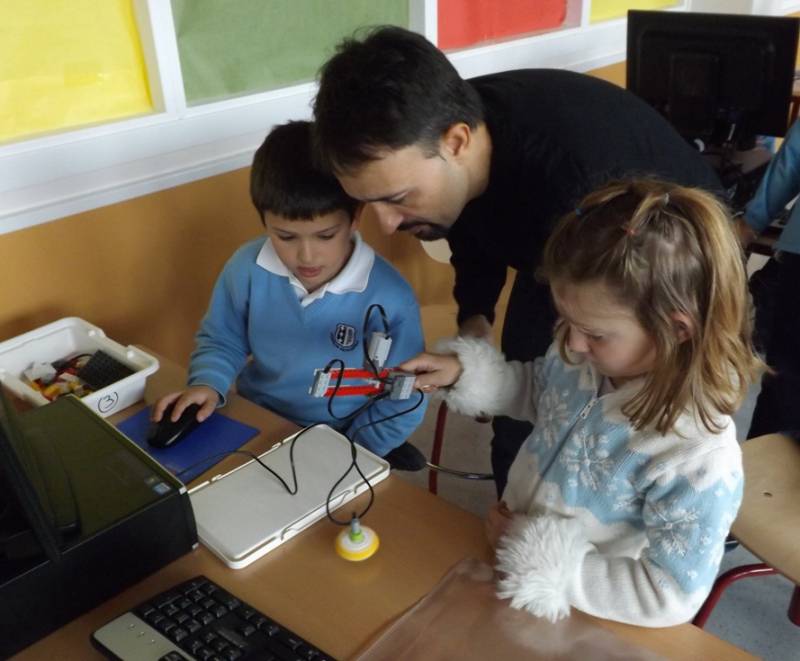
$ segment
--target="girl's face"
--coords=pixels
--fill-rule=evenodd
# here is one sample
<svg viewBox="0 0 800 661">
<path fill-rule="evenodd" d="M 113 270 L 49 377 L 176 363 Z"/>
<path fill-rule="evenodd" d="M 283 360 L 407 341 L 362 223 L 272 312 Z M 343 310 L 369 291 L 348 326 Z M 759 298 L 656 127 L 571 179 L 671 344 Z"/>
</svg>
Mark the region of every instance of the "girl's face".
<svg viewBox="0 0 800 661">
<path fill-rule="evenodd" d="M 566 325 L 568 348 L 596 366 L 599 372 L 611 379 L 613 384 L 618 387 L 627 381 L 645 374 L 652 370 L 655 363 L 656 351 L 655 342 L 638 321 L 633 310 L 618 301 L 604 283 L 597 281 L 590 283 L 576 284 L 564 282 L 554 282 L 551 287 L 556 309 Z"/>
<path fill-rule="evenodd" d="M 352 220 L 344 210 L 339 210 L 316 217 L 312 220 L 292 220 L 269 212 L 265 214 L 265 222 L 267 233 L 279 258 L 303 285 L 309 293 L 314 291 L 335 277 L 348 261 L 353 249 L 353 237 L 358 225 L 358 218 Z"/>
</svg>

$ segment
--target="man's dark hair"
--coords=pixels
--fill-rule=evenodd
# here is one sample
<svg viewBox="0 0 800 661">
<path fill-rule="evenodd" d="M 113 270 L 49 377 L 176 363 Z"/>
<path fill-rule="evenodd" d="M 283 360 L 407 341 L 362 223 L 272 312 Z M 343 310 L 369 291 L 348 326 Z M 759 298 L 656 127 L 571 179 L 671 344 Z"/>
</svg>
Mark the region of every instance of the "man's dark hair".
<svg viewBox="0 0 800 661">
<path fill-rule="evenodd" d="M 463 80 L 444 54 L 422 36 L 399 27 L 384 26 L 373 29 L 362 41 L 355 38 L 346 39 L 337 48 L 337 53 L 321 68 L 319 90 L 314 103 L 316 156 L 325 168 L 344 173 L 376 158 L 382 149 L 397 149 L 417 144 L 431 155 L 438 153 L 439 140 L 453 123 L 465 122 L 473 129 L 483 121 L 483 107 L 477 92 L 467 81 Z"/>
<path fill-rule="evenodd" d="M 311 123 L 306 121 L 293 121 L 273 128 L 255 154 L 250 175 L 250 192 L 252 201 L 259 213 L 263 224 L 265 212 L 275 213 L 292 220 L 311 219 L 317 216 L 339 210 L 345 210 L 352 220 L 358 203 L 347 195 L 333 175 L 320 169 L 313 161 L 311 143 Z"/>
</svg>

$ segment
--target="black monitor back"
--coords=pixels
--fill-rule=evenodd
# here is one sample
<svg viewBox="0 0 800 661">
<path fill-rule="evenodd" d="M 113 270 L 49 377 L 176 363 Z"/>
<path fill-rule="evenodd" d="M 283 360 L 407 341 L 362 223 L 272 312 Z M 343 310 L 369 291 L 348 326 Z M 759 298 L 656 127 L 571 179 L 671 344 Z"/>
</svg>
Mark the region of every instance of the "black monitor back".
<svg viewBox="0 0 800 661">
<path fill-rule="evenodd" d="M 733 143 L 740 148 L 750 147 L 756 135 L 783 136 L 786 130 L 793 83 L 800 18 L 656 11 L 629 11 L 628 17 L 627 60 L 627 87 L 658 110 L 688 139 L 699 139 L 715 145 Z"/>
<path fill-rule="evenodd" d="M 7 461 L 0 470 L 0 547 L 0 659 L 7 657 L 191 550 L 197 543 L 195 521 L 185 486 L 132 442 L 72 395 L 17 416 L 9 406 L 0 406 L 5 414 L 0 425 L 0 459 Z"/>
</svg>

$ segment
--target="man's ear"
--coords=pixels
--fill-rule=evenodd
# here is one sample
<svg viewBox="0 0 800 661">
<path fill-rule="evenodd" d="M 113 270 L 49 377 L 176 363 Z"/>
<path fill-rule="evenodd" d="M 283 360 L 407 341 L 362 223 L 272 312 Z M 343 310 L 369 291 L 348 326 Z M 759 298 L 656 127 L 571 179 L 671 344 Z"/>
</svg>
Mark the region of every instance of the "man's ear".
<svg viewBox="0 0 800 661">
<path fill-rule="evenodd" d="M 472 142 L 472 131 L 468 124 L 461 121 L 450 126 L 442 136 L 440 146 L 445 155 L 455 158 L 462 158 Z"/>
<path fill-rule="evenodd" d="M 682 343 L 691 338 L 695 332 L 695 326 L 691 318 L 685 313 L 676 311 L 671 314 L 671 317 L 673 324 L 679 343 Z"/>
<path fill-rule="evenodd" d="M 360 225 L 361 219 L 365 209 L 365 205 L 360 202 L 354 212 L 352 219 L 350 223 L 350 235 L 353 236 L 358 229 Z"/>
</svg>

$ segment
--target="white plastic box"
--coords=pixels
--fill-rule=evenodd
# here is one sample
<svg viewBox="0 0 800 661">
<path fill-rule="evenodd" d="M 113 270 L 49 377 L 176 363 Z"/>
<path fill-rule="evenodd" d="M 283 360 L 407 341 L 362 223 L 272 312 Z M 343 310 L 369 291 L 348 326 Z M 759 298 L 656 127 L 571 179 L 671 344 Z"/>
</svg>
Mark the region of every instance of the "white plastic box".
<svg viewBox="0 0 800 661">
<path fill-rule="evenodd" d="M 0 382 L 18 397 L 36 406 L 48 404 L 47 399 L 24 381 L 24 371 L 35 362 L 53 362 L 78 353 L 93 353 L 100 349 L 132 369 L 134 373 L 108 386 L 83 397 L 81 401 L 101 416 L 106 417 L 133 404 L 143 398 L 146 377 L 158 370 L 159 364 L 156 358 L 132 346 L 125 347 L 107 337 L 103 330 L 77 317 L 67 317 L 0 343 Z"/>
</svg>

